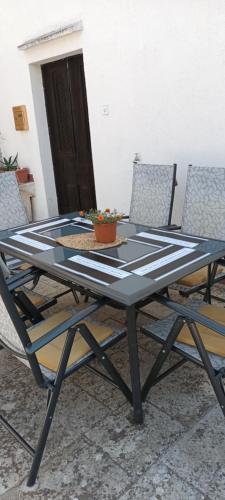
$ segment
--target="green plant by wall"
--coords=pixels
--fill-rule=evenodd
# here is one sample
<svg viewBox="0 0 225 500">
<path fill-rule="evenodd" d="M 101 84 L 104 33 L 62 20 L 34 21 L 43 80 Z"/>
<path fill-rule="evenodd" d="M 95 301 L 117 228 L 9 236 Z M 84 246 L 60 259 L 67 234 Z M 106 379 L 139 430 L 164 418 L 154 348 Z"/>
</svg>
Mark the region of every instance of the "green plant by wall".
<svg viewBox="0 0 225 500">
<path fill-rule="evenodd" d="M 12 155 L 7 158 L 5 157 L 3 157 L 2 161 L 0 158 L 0 164 L 4 167 L 6 171 L 15 170 L 17 169 L 18 165 L 18 152 L 14 158 L 13 157 Z"/>
</svg>

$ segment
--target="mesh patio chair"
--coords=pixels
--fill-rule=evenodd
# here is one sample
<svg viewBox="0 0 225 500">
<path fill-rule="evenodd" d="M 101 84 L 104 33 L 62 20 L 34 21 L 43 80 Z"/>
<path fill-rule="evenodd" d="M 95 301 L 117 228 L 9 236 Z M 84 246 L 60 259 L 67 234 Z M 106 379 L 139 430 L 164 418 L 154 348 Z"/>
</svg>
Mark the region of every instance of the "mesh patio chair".
<svg viewBox="0 0 225 500">
<path fill-rule="evenodd" d="M 96 356 L 109 376 L 94 369 L 99 374 L 119 388 L 127 399 L 132 402 L 131 392 L 104 351 L 125 336 L 125 329 L 112 329 L 106 322 L 102 325 L 89 319 L 92 314 L 105 304 L 104 300 L 97 301 L 91 305 L 79 311 L 60 311 L 28 329 L 19 316 L 17 309 L 0 270 L 0 315 L 1 319 L 0 338 L 0 343 L 26 365 L 23 369 L 31 369 L 36 384 L 47 392 L 47 412 L 36 448 L 32 448 L 26 441 L 6 419 L 4 415 L 0 415 L 0 421 L 6 428 L 33 457 L 33 461 L 29 475 L 27 485 L 32 486 L 35 482 L 43 455 L 63 380 L 83 366 L 87 364 Z"/>
<path fill-rule="evenodd" d="M 132 223 L 160 228 L 161 227 L 171 228 L 171 221 L 174 197 L 175 187 L 177 185 L 176 178 L 176 173 L 177 165 L 162 165 L 144 164 L 134 161 L 133 168 L 133 179 L 130 212 L 129 216 L 124 217 Z M 141 308 L 148 304 L 150 299 L 148 298 L 137 306 L 137 310 L 142 313 Z M 111 304 L 113 307 L 121 309 L 117 304 L 112 302 Z M 87 301 L 87 295 L 85 299 Z"/>
<path fill-rule="evenodd" d="M 42 312 L 57 303 L 57 297 L 51 297 L 44 296 L 28 288 L 26 284 L 37 279 L 37 276 L 41 273 L 34 268 L 19 272 L 13 275 L 10 274 L 10 271 L 6 264 L 4 260 L 0 257 L 0 267 L 9 290 L 13 295 L 19 311 L 21 317 L 24 321 L 28 320 L 34 324 L 42 320 L 43 320 Z"/>
<path fill-rule="evenodd" d="M 0 175 L 0 211 L 1 215 L 0 220 L 0 230 L 8 229 L 29 224 L 29 222 L 20 193 L 16 177 L 15 172 L 6 172 Z M 17 275 L 16 280 L 22 279 L 23 284 L 33 281 L 33 289 L 36 286 L 42 273 L 31 265 L 18 259 L 9 257 L 6 258 L 4 254 L 0 254 L 0 265 L 6 278 L 9 278 L 15 271 Z M 26 293 L 34 304 L 35 305 L 39 304 L 39 309 L 44 310 L 50 302 L 44 296 L 40 302 L 40 296 L 33 294 L 27 289 Z M 79 301 L 78 296 L 74 288 L 59 294 L 52 299 L 51 304 L 55 303 L 56 299 L 63 295 L 72 291 L 75 300 L 78 305 Z"/>
<path fill-rule="evenodd" d="M 3 230 L 22 225 L 25 225 L 29 223 L 27 215 L 20 194 L 15 172 L 6 172 L 0 175 L 0 210 L 1 214 L 0 229 Z"/>
<path fill-rule="evenodd" d="M 130 208 L 129 221 L 134 223 L 155 227 L 167 226 L 171 224 L 171 220 L 176 180 L 176 164 L 172 165 L 158 165 L 134 163 L 133 168 L 133 180 L 131 202 Z"/>
<path fill-rule="evenodd" d="M 153 386 L 187 361 L 193 362 L 206 370 L 208 376 L 222 411 L 225 417 L 225 394 L 223 380 L 225 373 L 225 311 L 223 307 L 204 303 L 191 303 L 188 307 L 178 304 L 167 298 L 160 296 L 154 298 L 174 312 L 167 317 L 157 321 L 153 324 L 142 327 L 141 332 L 163 345 L 150 372 L 142 388 L 142 399 L 146 400 L 148 393 Z M 168 356 L 172 350 L 179 354 L 182 358 L 175 365 L 163 372 L 163 366 Z"/>
<path fill-rule="evenodd" d="M 0 222 L 0 230 L 9 229 L 14 227 L 19 226 L 25 225 L 29 223 L 25 208 L 21 197 L 16 177 L 15 172 L 6 172 L 0 175 L 0 211 L 1 215 Z M 22 263 L 22 261 L 17 260 L 15 267 L 26 268 L 29 266 L 26 263 Z M 8 259 L 7 265 L 10 270 L 10 263 L 11 259 Z"/>
<path fill-rule="evenodd" d="M 17 302 L 21 301 L 21 305 L 20 310 L 25 311 L 25 302 L 27 307 L 29 303 L 32 311 L 32 304 L 40 307 L 40 312 L 56 302 L 55 298 L 51 300 L 27 289 L 17 289 L 21 283 L 23 285 L 31 281 L 37 283 L 40 273 L 30 265 L 21 261 L 20 259 L 7 258 L 7 260 L 3 254 L 0 257 L 0 266 L 7 282 L 10 283 L 11 291 L 17 294 Z M 0 222 L 0 230 L 9 229 L 16 226 L 25 225 L 29 223 L 27 215 L 20 194 L 15 172 L 6 172 L 0 175 L 0 211 L 1 215 Z M 12 268 L 18 272 L 14 275 L 12 275 Z M 15 262 L 15 266 L 11 266 L 11 262 Z M 26 316 L 23 312 L 24 319 Z M 29 316 L 31 319 L 31 314 Z"/>
<path fill-rule="evenodd" d="M 198 167 L 189 165 L 188 170 L 184 204 L 181 227 L 181 232 L 205 238 L 211 238 L 225 241 L 225 168 L 205 167 Z M 179 280 L 177 287 L 182 295 L 187 297 L 194 292 L 198 292 L 205 288 L 207 291 L 206 297 L 210 303 L 211 297 L 211 285 L 219 281 L 225 277 L 221 267 L 217 264 L 202 268 L 198 271 Z M 220 261 L 222 265 L 224 261 Z"/>
</svg>

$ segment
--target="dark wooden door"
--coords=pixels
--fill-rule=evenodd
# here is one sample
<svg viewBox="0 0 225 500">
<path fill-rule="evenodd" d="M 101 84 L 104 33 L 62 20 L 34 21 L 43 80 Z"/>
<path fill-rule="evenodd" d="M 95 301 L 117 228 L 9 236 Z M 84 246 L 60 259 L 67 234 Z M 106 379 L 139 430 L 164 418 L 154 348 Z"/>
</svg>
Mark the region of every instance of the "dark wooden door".
<svg viewBox="0 0 225 500">
<path fill-rule="evenodd" d="M 96 208 L 95 188 L 89 127 L 88 113 L 85 80 L 82 54 L 46 64 L 42 66 L 42 73 L 49 131 L 53 162 L 57 195 L 58 201 L 59 212 L 64 213 L 82 209 Z"/>
</svg>

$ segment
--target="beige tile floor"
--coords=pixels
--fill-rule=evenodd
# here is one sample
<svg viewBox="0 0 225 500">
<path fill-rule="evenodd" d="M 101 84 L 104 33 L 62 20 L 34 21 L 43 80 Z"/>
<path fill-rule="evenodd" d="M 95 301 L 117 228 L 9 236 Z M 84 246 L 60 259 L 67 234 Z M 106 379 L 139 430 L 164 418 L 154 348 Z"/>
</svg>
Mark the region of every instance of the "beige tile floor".
<svg viewBox="0 0 225 500">
<path fill-rule="evenodd" d="M 133 426 L 130 407 L 118 390 L 84 368 L 65 381 L 36 486 L 30 489 L 25 486 L 30 464 L 30 457 L 4 429 L 0 428 L 0 499 L 15 500 L 19 499 L 102 500 L 225 500 L 225 421 L 204 371 L 192 364 L 188 363 L 153 388 L 144 406 L 145 420 L 142 426 Z M 46 404 L 44 392 L 34 386 L 31 374 L 18 360 L 2 350 L 0 356 L 1 394 L 1 411 L 10 418 L 12 423 L 34 444 L 45 412 Z M 142 381 L 155 359 L 158 349 L 154 343 L 139 333 L 139 344 Z M 110 350 L 111 358 L 125 379 L 129 381 L 127 345 L 125 340 Z M 121 326 L 125 321 L 125 312 L 106 307 L 95 315 L 95 319 Z M 42 277 L 36 290 L 50 297 L 64 288 Z M 71 293 L 59 300 L 52 310 L 56 311 L 75 303 Z M 166 310 L 154 304 L 147 309 L 161 317 Z M 149 320 L 140 315 L 138 319 L 139 325 Z M 176 356 L 172 354 L 170 364 Z M 221 286 L 220 293 L 224 294 Z"/>
</svg>

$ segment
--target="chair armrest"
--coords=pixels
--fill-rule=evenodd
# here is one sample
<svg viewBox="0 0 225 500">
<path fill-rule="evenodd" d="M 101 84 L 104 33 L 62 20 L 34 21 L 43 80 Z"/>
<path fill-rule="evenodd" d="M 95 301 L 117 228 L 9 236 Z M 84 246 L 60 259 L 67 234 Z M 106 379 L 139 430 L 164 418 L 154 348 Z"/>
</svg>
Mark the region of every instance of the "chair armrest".
<svg viewBox="0 0 225 500">
<path fill-rule="evenodd" d="M 104 299 L 97 301 L 88 307 L 87 307 L 70 318 L 53 329 L 49 331 L 39 339 L 38 339 L 32 343 L 31 341 L 26 347 L 25 350 L 28 355 L 33 354 L 52 341 L 66 331 L 73 327 L 88 316 L 103 306 L 108 302 L 108 299 Z"/>
<path fill-rule="evenodd" d="M 23 285 L 33 280 L 37 277 L 38 274 L 42 274 L 42 272 L 41 272 L 35 268 L 30 268 L 28 269 L 20 272 L 6 279 L 7 285 L 10 292 Z"/>
<path fill-rule="evenodd" d="M 216 263 L 218 263 L 220 265 L 225 266 L 225 258 L 221 258 L 217 260 Z"/>
<path fill-rule="evenodd" d="M 189 307 L 177 303 L 165 297 L 160 295 L 154 294 L 152 298 L 162 304 L 173 310 L 181 316 L 189 320 L 199 323 L 204 326 L 224 336 L 225 336 L 225 327 L 224 327 L 215 321 L 200 313 L 194 310 Z"/>
</svg>

